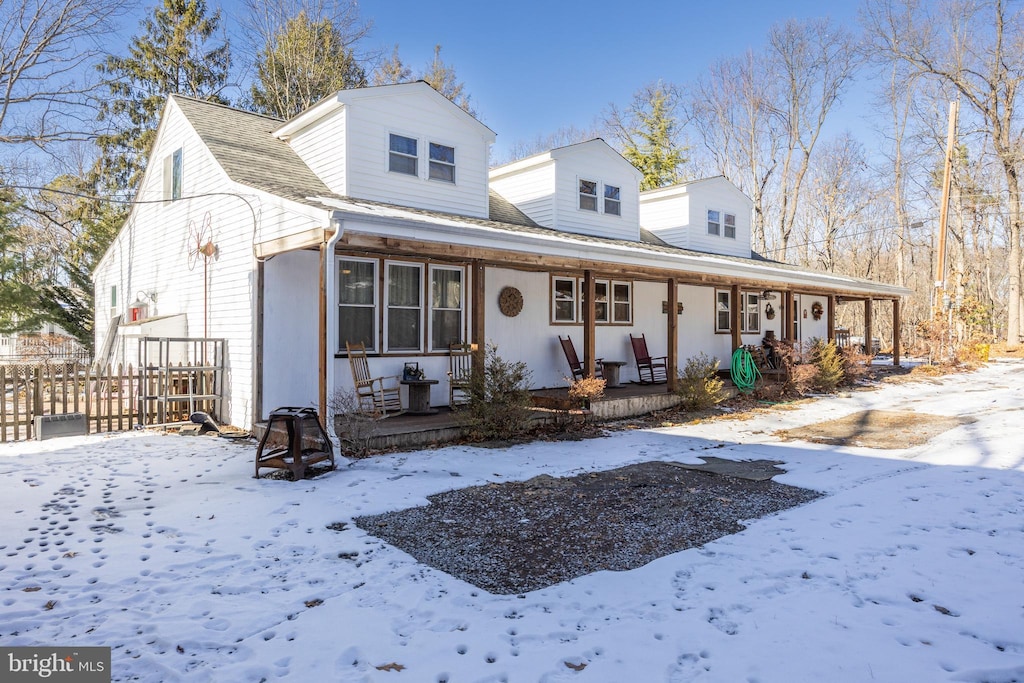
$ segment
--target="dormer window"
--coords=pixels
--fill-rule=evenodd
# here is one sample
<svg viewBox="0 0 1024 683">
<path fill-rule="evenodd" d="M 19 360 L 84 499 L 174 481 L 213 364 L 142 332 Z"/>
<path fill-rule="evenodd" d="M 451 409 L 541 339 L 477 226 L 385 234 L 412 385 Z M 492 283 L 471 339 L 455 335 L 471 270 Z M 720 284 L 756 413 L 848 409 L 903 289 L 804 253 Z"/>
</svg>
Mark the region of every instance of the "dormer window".
<svg viewBox="0 0 1024 683">
<path fill-rule="evenodd" d="M 604 213 L 618 216 L 621 215 L 621 209 L 620 188 L 616 186 L 604 185 Z"/>
<path fill-rule="evenodd" d="M 710 235 L 715 235 L 717 236 L 721 234 L 721 212 L 714 210 L 708 210 L 707 215 L 707 233 Z"/>
<path fill-rule="evenodd" d="M 416 176 L 418 172 L 418 155 L 416 139 L 390 133 L 389 154 L 389 171 Z"/>
<path fill-rule="evenodd" d="M 579 209 L 584 210 L 597 212 L 598 208 L 597 197 L 598 199 L 597 191 L 598 183 L 594 181 L 580 179 L 579 182 Z"/>
<path fill-rule="evenodd" d="M 734 239 L 736 238 L 736 217 L 734 214 L 724 213 L 724 237 Z"/>
<path fill-rule="evenodd" d="M 453 147 L 431 142 L 429 145 L 429 179 L 438 180 L 453 183 L 455 182 L 455 152 Z"/>
</svg>

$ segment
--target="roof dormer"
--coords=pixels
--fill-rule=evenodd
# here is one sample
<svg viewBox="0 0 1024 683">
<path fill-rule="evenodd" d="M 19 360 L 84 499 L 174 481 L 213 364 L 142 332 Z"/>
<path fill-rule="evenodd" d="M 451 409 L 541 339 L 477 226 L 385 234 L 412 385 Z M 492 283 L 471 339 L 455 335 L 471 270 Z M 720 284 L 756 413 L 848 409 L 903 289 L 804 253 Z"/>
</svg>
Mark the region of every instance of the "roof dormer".
<svg viewBox="0 0 1024 683">
<path fill-rule="evenodd" d="M 563 231 L 594 236 L 637 241 L 639 237 L 639 183 L 643 175 L 602 139 L 592 140 L 551 150 L 490 170 L 491 187 L 540 225 Z"/>
<path fill-rule="evenodd" d="M 424 82 L 418 82 L 344 90 L 322 101 L 279 127 L 274 135 L 286 141 L 333 192 L 346 196 L 482 218 L 488 217 L 488 191 L 487 174 L 489 150 L 496 137 L 493 131 Z"/>
<path fill-rule="evenodd" d="M 751 227 L 752 201 L 723 175 L 710 178 L 683 183 L 640 193 L 640 224 L 670 245 L 697 251 L 748 258 L 751 254 Z"/>
</svg>

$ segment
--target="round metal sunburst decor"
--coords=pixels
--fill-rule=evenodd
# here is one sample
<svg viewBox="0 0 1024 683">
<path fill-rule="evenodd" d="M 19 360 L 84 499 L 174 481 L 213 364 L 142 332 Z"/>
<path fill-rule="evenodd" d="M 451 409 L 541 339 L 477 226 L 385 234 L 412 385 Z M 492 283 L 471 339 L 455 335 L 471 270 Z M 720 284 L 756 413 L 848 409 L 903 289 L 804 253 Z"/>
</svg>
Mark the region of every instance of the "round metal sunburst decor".
<svg viewBox="0 0 1024 683">
<path fill-rule="evenodd" d="M 522 310 L 524 301 L 522 293 L 516 287 L 506 286 L 500 291 L 498 299 L 499 309 L 506 317 L 516 317 Z"/>
</svg>

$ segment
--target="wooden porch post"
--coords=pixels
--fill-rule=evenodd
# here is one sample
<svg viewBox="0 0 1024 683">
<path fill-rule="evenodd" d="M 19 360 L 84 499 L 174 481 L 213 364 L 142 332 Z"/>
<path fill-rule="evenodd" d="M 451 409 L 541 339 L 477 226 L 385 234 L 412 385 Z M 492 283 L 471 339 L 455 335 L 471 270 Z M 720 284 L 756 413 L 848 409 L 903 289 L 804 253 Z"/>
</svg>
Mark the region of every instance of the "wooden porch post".
<svg viewBox="0 0 1024 683">
<path fill-rule="evenodd" d="M 595 337 L 596 291 L 593 270 L 584 270 L 583 291 L 584 306 L 583 311 L 583 352 L 584 356 L 583 363 L 584 376 L 590 378 L 595 376 L 596 341 Z"/>
<path fill-rule="evenodd" d="M 901 333 L 900 306 L 900 300 L 898 297 L 893 299 L 893 350 L 892 354 L 893 358 L 893 366 L 900 366 L 901 359 L 900 355 Z"/>
<path fill-rule="evenodd" d="M 865 320 L 864 339 L 864 353 L 869 356 L 873 356 L 873 346 L 872 342 L 873 334 L 873 303 L 872 299 L 869 295 L 865 300 L 865 312 L 864 316 Z"/>
<path fill-rule="evenodd" d="M 741 304 L 742 306 L 740 286 L 738 284 L 734 284 L 731 289 L 730 323 L 732 342 L 732 351 L 734 352 L 742 346 L 741 327 Z"/>
<path fill-rule="evenodd" d="M 783 338 L 795 344 L 794 317 L 794 296 L 791 290 L 784 291 L 784 313 Z"/>
<path fill-rule="evenodd" d="M 319 385 L 318 400 L 319 404 L 318 415 L 322 427 L 326 427 L 327 413 L 327 400 L 327 305 L 326 270 L 328 263 L 328 246 L 325 233 L 324 239 L 319 246 L 320 262 L 319 285 L 319 322 L 318 326 L 319 346 Z"/>
<path fill-rule="evenodd" d="M 830 294 L 827 299 L 827 339 L 831 342 L 835 343 L 835 319 L 836 299 L 835 295 Z"/>
<path fill-rule="evenodd" d="M 676 278 L 668 278 L 667 283 L 667 299 L 668 303 L 667 328 L 667 391 L 671 393 L 676 391 L 678 378 L 678 290 Z"/>
<path fill-rule="evenodd" d="M 474 346 L 473 357 L 473 368 L 483 370 L 485 361 L 486 348 L 485 327 L 485 267 L 482 261 L 478 259 L 474 259 L 471 264 L 472 282 L 472 289 L 470 343 Z"/>
</svg>

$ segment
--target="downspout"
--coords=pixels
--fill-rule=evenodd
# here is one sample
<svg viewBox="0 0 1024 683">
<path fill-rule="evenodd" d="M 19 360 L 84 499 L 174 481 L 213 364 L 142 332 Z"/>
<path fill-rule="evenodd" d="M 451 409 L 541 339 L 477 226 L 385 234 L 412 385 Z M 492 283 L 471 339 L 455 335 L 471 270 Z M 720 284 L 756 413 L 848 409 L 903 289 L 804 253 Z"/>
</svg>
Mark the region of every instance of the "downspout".
<svg viewBox="0 0 1024 683">
<path fill-rule="evenodd" d="M 337 293 L 338 277 L 337 268 L 333 267 L 336 246 L 344 234 L 344 222 L 339 211 L 330 211 L 329 228 L 325 233 L 326 240 L 320 244 L 321 262 L 320 280 L 321 284 L 320 301 L 319 340 L 320 349 L 319 388 L 319 413 L 328 435 L 337 442 L 337 436 L 334 431 L 334 421 L 329 414 L 329 390 L 337 385 L 333 349 L 338 349 L 337 326 L 329 326 L 331 293 Z M 332 230 L 333 234 L 326 236 Z"/>
</svg>

